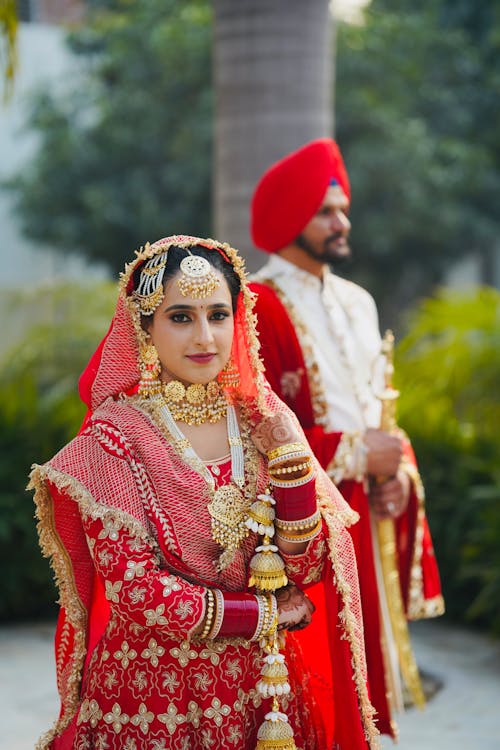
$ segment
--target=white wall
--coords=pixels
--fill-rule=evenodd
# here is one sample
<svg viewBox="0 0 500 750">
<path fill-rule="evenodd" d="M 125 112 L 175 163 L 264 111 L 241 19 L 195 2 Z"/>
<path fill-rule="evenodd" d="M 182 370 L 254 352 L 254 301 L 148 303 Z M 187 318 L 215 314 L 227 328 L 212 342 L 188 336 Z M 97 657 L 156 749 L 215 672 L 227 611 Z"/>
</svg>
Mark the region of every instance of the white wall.
<svg viewBox="0 0 500 750">
<path fill-rule="evenodd" d="M 29 109 L 29 94 L 40 85 L 48 83 L 52 87 L 62 86 L 72 71 L 77 73 L 77 62 L 64 45 L 64 28 L 40 24 L 20 24 L 18 39 L 19 64 L 14 84 L 13 94 L 6 103 L 2 103 L 3 91 L 3 80 L 0 84 L 0 181 L 18 172 L 29 160 L 36 149 L 37 142 L 35 134 L 23 130 Z M 76 256 L 57 253 L 47 246 L 42 248 L 22 235 L 18 220 L 12 209 L 13 199 L 9 193 L 0 189 L 0 288 L 15 287 L 59 280 L 65 278 L 79 278 L 83 275 L 101 278 L 107 274 L 105 270 Z M 58 210 L 54 206 L 54 216 Z"/>
</svg>

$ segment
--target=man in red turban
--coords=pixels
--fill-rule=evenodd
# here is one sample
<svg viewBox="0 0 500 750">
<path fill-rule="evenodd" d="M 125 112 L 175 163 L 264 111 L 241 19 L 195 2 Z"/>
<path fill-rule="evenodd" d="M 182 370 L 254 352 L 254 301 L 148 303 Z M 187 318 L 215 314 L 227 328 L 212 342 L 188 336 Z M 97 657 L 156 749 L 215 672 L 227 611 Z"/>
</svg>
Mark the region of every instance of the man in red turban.
<svg viewBox="0 0 500 750">
<path fill-rule="evenodd" d="M 356 550 L 362 598 L 369 685 L 372 702 L 378 712 L 379 731 L 396 736 L 394 714 L 403 704 L 398 634 L 394 632 L 390 596 L 386 591 L 377 530 L 378 521 L 393 519 L 402 601 L 407 619 L 437 616 L 444 611 L 437 568 L 425 515 L 423 490 L 409 442 L 401 432 L 394 434 L 380 430 L 383 365 L 377 311 L 373 299 L 365 289 L 334 274 L 329 267 L 350 255 L 348 240 L 351 225 L 348 217 L 351 197 L 348 175 L 339 149 L 334 140 L 326 138 L 309 143 L 270 166 L 257 184 L 251 204 L 251 232 L 255 245 L 271 255 L 267 263 L 256 275 L 252 288 L 258 295 L 256 310 L 266 375 L 276 393 L 294 410 L 318 459 L 361 519 L 351 529 Z"/>
</svg>

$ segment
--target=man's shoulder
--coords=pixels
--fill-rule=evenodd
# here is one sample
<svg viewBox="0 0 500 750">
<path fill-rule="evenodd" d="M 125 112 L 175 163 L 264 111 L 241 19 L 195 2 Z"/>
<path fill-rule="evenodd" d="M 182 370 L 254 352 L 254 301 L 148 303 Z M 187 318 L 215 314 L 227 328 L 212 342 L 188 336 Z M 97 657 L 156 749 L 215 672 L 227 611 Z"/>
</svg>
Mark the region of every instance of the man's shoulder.
<svg viewBox="0 0 500 750">
<path fill-rule="evenodd" d="M 333 274 L 332 273 L 336 290 L 341 294 L 343 299 L 351 301 L 359 304 L 363 304 L 370 307 L 376 308 L 376 304 L 372 295 L 365 288 L 354 282 Z"/>
</svg>

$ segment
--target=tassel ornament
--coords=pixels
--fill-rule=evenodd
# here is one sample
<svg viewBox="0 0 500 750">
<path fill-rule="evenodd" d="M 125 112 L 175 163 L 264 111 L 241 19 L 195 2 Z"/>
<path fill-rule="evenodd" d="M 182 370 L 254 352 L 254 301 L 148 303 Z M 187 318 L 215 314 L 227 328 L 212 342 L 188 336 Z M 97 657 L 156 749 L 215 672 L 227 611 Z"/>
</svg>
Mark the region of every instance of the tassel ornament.
<svg viewBox="0 0 500 750">
<path fill-rule="evenodd" d="M 265 698 L 277 696 L 281 696 L 289 694 L 291 689 L 288 680 L 288 670 L 285 661 L 284 655 L 279 653 L 271 653 L 266 656 L 261 672 L 261 678 L 256 686 L 259 693 Z"/>
<path fill-rule="evenodd" d="M 294 740 L 292 728 L 288 722 L 288 717 L 277 709 L 273 704 L 273 710 L 265 715 L 265 720 L 258 730 L 256 750 L 297 750 Z"/>
<path fill-rule="evenodd" d="M 266 535 L 261 546 L 256 547 L 256 553 L 252 558 L 250 562 L 250 573 L 249 586 L 254 586 L 261 591 L 273 591 L 287 585 L 288 581 L 285 571 L 285 565 L 282 559 L 278 553 L 278 547 L 271 544 L 268 536 Z"/>
<path fill-rule="evenodd" d="M 286 715 L 280 711 L 279 698 L 288 695 L 291 689 L 288 679 L 288 672 L 284 655 L 279 652 L 283 637 L 277 632 L 278 620 L 276 601 L 274 597 L 270 597 L 274 602 L 275 612 L 272 618 L 272 628 L 261 640 L 261 646 L 264 652 L 263 664 L 256 688 L 263 699 L 272 698 L 272 711 L 265 715 L 265 719 L 258 731 L 256 750 L 297 750 L 294 740 L 293 731 Z M 268 488 L 265 494 L 257 496 L 257 500 L 251 506 L 246 523 L 248 528 L 262 535 L 262 544 L 255 549 L 255 553 L 250 562 L 250 574 L 249 585 L 254 586 L 258 592 L 273 592 L 287 585 L 288 581 L 285 571 L 285 565 L 277 546 L 271 543 L 275 531 L 274 527 L 275 513 L 274 509 L 275 501 Z"/>
<path fill-rule="evenodd" d="M 272 506 L 275 502 L 271 495 L 257 495 L 257 499 L 250 507 L 246 524 L 249 530 L 262 535 L 266 535 L 271 538 L 274 536 L 275 531 L 274 526 L 275 512 Z"/>
</svg>

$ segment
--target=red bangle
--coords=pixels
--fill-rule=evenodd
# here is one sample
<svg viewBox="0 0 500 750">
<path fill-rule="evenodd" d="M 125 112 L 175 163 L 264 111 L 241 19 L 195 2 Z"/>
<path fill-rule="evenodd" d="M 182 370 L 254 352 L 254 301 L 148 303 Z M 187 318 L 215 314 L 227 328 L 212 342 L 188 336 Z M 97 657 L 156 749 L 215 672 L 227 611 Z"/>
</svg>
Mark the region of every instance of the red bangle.
<svg viewBox="0 0 500 750">
<path fill-rule="evenodd" d="M 286 488 L 280 487 L 273 487 L 273 496 L 276 502 L 276 517 L 285 521 L 296 521 L 313 515 L 317 508 L 315 477 L 312 477 L 310 481 L 302 486 Z"/>
<path fill-rule="evenodd" d="M 252 594 L 248 594 L 240 592 L 223 592 L 224 604 L 224 614 L 221 628 L 217 637 L 234 637 L 251 638 L 254 634 L 257 627 L 259 616 L 259 607 L 257 598 Z"/>
</svg>

